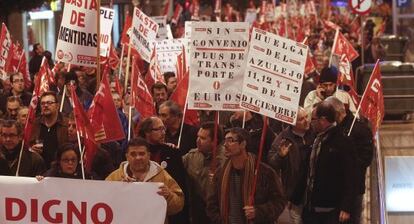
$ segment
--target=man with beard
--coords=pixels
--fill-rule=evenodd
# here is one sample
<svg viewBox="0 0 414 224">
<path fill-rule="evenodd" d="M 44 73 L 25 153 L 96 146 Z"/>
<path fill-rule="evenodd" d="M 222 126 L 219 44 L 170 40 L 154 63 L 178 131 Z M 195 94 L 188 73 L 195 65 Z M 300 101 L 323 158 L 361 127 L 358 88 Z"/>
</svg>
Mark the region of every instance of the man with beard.
<svg viewBox="0 0 414 224">
<path fill-rule="evenodd" d="M 39 103 L 41 107 L 41 116 L 37 118 L 34 122 L 30 141 L 32 150 L 36 151 L 42 156 L 45 161 L 47 168 L 50 168 L 50 163 L 56 159 L 56 152 L 60 145 L 68 141 L 68 130 L 67 121 L 59 112 L 59 104 L 55 93 L 50 91 L 42 94 Z M 40 142 L 43 143 L 43 147 L 41 144 L 36 144 Z"/>
</svg>

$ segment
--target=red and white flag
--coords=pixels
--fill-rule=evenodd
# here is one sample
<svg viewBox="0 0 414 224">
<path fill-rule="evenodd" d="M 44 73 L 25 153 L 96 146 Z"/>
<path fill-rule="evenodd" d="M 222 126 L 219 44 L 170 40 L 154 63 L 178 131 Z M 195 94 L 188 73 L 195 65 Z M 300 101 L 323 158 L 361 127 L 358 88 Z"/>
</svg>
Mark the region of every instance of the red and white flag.
<svg viewBox="0 0 414 224">
<path fill-rule="evenodd" d="M 127 14 L 126 16 L 124 25 L 121 37 L 121 44 L 128 45 L 130 40 L 130 35 L 132 31 L 131 27 L 132 23 L 132 18 L 131 16 Z"/>
<path fill-rule="evenodd" d="M 131 103 L 141 115 L 142 118 L 146 118 L 154 115 L 155 113 L 155 109 L 154 105 L 153 98 L 145 82 L 142 78 L 138 68 L 134 61 L 133 64 L 131 78 Z"/>
<path fill-rule="evenodd" d="M 177 24 L 181 15 L 183 11 L 183 8 L 181 4 L 180 3 L 176 3 L 175 10 L 174 8 L 174 13 L 171 19 L 171 23 L 176 24 Z"/>
<path fill-rule="evenodd" d="M 186 50 L 184 46 L 182 47 L 182 51 L 181 53 L 177 55 L 176 71 L 177 83 L 179 83 L 184 77 L 184 76 L 188 70 L 187 68 L 186 59 Z"/>
<path fill-rule="evenodd" d="M 93 100 L 92 104 L 88 111 L 90 122 L 93 129 L 94 135 L 94 141 L 99 143 L 103 143 L 125 139 L 125 135 L 111 94 L 110 87 L 108 80 L 108 68 L 106 68 L 103 75 L 99 88 L 96 93 Z"/>
<path fill-rule="evenodd" d="M 145 78 L 145 81 L 148 87 L 151 88 L 151 86 L 157 82 L 161 82 L 165 84 L 165 83 L 158 61 L 156 47 L 154 44 L 154 46 L 150 60 L 149 68 Z"/>
<path fill-rule="evenodd" d="M 342 55 L 346 55 L 349 61 L 351 62 L 357 58 L 359 57 L 359 53 L 354 49 L 352 45 L 338 29 L 336 32 L 336 33 L 333 46 L 332 49 L 332 54 L 339 55 L 337 56 L 342 57 Z"/>
<path fill-rule="evenodd" d="M 384 115 L 384 109 L 383 88 L 381 78 L 381 73 L 379 64 L 379 60 L 377 60 L 369 81 L 367 85 L 361 100 L 360 105 L 360 109 L 362 114 L 371 122 L 372 128 L 374 135 L 379 128 L 383 119 Z"/>
<path fill-rule="evenodd" d="M 1 77 L 3 80 L 8 78 L 7 73 L 8 70 L 9 72 L 9 68 L 12 58 L 14 57 L 12 56 L 13 50 L 13 44 L 10 33 L 9 32 L 5 24 L 3 22 L 2 25 L 0 33 L 0 73 Z"/>
</svg>

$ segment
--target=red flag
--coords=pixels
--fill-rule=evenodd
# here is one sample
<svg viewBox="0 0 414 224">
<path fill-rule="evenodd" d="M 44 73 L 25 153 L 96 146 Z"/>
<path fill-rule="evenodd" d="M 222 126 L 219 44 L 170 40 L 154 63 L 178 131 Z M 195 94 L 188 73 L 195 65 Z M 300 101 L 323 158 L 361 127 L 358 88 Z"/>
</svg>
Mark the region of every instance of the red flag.
<svg viewBox="0 0 414 224">
<path fill-rule="evenodd" d="M 156 82 L 161 82 L 165 84 L 165 82 L 162 74 L 160 69 L 157 57 L 156 46 L 154 45 L 153 51 L 150 59 L 150 63 L 148 71 L 145 78 L 145 83 L 146 83 L 148 87 L 150 87 Z"/>
<path fill-rule="evenodd" d="M 29 89 L 32 85 L 32 83 L 29 71 L 28 66 L 26 55 L 24 50 L 21 47 L 20 60 L 20 61 L 17 68 L 17 71 L 23 74 L 24 82 L 25 84 L 25 88 Z"/>
<path fill-rule="evenodd" d="M 176 67 L 177 73 L 176 71 L 177 83 L 178 83 L 183 79 L 188 69 L 187 70 L 186 59 L 186 50 L 184 46 L 182 47 L 182 51 L 181 53 L 177 55 L 177 60 Z"/>
<path fill-rule="evenodd" d="M 325 28 L 325 29 L 329 30 L 330 29 L 334 30 L 341 29 L 341 27 L 340 26 L 336 24 L 331 21 L 325 20 L 323 20 L 323 24 Z"/>
<path fill-rule="evenodd" d="M 181 13 L 182 15 L 183 9 L 183 8 L 181 4 L 177 3 L 174 11 L 173 17 L 171 19 L 171 23 L 176 24 L 178 23 Z"/>
<path fill-rule="evenodd" d="M 353 87 L 350 87 L 350 90 L 348 92 L 351 97 L 352 100 L 355 106 L 358 107 L 360 102 L 360 101 L 359 97 L 357 93 Z"/>
<path fill-rule="evenodd" d="M 127 14 L 126 17 L 122 33 L 121 38 L 121 44 L 128 45 L 130 40 L 129 36 L 131 32 L 130 27 L 131 29 L 132 22 L 132 18 L 131 16 Z"/>
<path fill-rule="evenodd" d="M 122 99 L 123 95 L 123 91 L 124 93 L 122 85 L 120 83 L 118 76 L 115 76 L 114 82 L 115 84 L 115 88 L 118 93 L 121 97 Z"/>
<path fill-rule="evenodd" d="M 108 68 L 106 68 L 103 75 L 99 88 L 95 95 L 91 106 L 88 112 L 91 125 L 93 129 L 94 135 L 94 140 L 99 143 L 103 143 L 113 141 L 124 139 L 125 135 L 114 103 L 112 97 L 108 80 Z"/>
<path fill-rule="evenodd" d="M 316 69 L 315 64 L 313 62 L 313 56 L 308 48 L 308 52 L 305 66 L 305 70 L 304 72 L 305 76 L 315 71 Z M 302 43 L 306 45 L 308 45 L 308 39 L 306 36 L 305 39 L 303 39 Z"/>
<path fill-rule="evenodd" d="M 103 64 L 108 64 L 112 70 L 116 70 L 119 64 L 120 60 L 118 56 L 117 52 L 112 42 L 111 44 L 108 57 L 101 57 L 101 59 L 102 59 L 100 63 Z"/>
<path fill-rule="evenodd" d="M 11 36 L 5 24 L 3 22 L 2 25 L 0 33 L 0 75 L 2 75 L 4 80 L 5 78 L 6 80 L 7 71 L 9 71 L 9 69 L 10 63 L 12 59 L 13 47 Z"/>
<path fill-rule="evenodd" d="M 379 64 L 379 60 L 377 60 L 369 81 L 361 100 L 360 104 L 361 112 L 371 123 L 374 135 L 379 128 L 383 119 L 384 115 L 384 109 L 383 88 L 381 78 L 381 74 Z"/>
<path fill-rule="evenodd" d="M 339 76 L 338 78 L 337 85 L 347 85 L 351 87 L 355 86 L 354 85 L 354 79 L 352 70 L 352 66 L 350 62 L 345 54 L 343 54 L 340 59 L 339 62 L 338 68 L 339 72 Z"/>
<path fill-rule="evenodd" d="M 41 65 L 38 73 L 36 74 L 41 78 L 40 85 L 40 95 L 44 92 L 49 91 L 50 85 L 54 84 L 55 83 L 54 76 L 50 68 L 47 60 L 46 57 L 43 57 Z"/>
<path fill-rule="evenodd" d="M 151 94 L 144 80 L 142 79 L 139 71 L 134 63 L 133 65 L 131 77 L 131 98 L 132 102 L 131 103 L 141 115 L 142 118 L 146 118 L 151 116 L 155 114 L 155 109 L 153 99 Z"/>
<path fill-rule="evenodd" d="M 334 41 L 332 52 L 332 54 L 335 54 L 341 57 L 341 56 L 345 54 L 350 62 L 351 62 L 357 58 L 359 57 L 359 53 L 354 49 L 352 45 L 339 30 L 337 30 Z"/>
</svg>

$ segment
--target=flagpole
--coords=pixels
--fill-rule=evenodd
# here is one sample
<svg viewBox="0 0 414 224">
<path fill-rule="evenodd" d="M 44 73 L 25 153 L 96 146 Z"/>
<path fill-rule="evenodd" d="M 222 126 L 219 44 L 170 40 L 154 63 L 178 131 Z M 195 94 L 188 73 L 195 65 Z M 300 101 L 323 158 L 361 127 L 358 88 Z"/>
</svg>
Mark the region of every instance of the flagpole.
<svg viewBox="0 0 414 224">
<path fill-rule="evenodd" d="M 377 61 L 374 67 L 374 70 L 373 70 L 369 79 L 366 87 L 362 96 L 356 112 L 349 131 L 348 134 L 349 137 L 350 135 L 358 115 L 363 101 L 366 93 L 367 92 L 367 88 L 369 88 L 368 84 L 370 84 L 373 74 L 379 63 L 379 59 L 377 59 Z"/>
<path fill-rule="evenodd" d="M 19 58 L 18 66 L 17 66 L 15 71 L 13 72 L 18 72 L 19 71 L 19 67 L 20 67 L 23 56 L 25 53 L 23 49 L 21 56 Z"/>
<path fill-rule="evenodd" d="M 331 67 L 332 63 L 333 53 L 336 46 L 339 33 L 339 29 L 336 29 L 335 37 L 334 38 L 334 42 L 332 48 L 330 57 L 329 62 L 329 67 Z"/>
<path fill-rule="evenodd" d="M 246 116 L 246 111 L 245 109 L 243 113 L 243 117 L 242 128 L 244 129 L 245 128 Z"/>
<path fill-rule="evenodd" d="M 122 68 L 124 53 L 125 44 L 122 44 L 122 47 L 121 54 L 119 67 L 118 78 L 121 79 Z"/>
<path fill-rule="evenodd" d="M 80 134 L 78 130 L 75 132 L 77 132 L 78 148 L 79 146 L 80 158 L 81 165 L 82 177 L 84 181 L 85 179 L 84 163 L 83 158 L 83 151 L 81 147 L 81 143 Z"/>
<path fill-rule="evenodd" d="M 100 68 L 100 42 L 101 38 L 100 25 L 100 16 L 101 0 L 97 0 L 97 34 L 98 38 L 97 45 L 97 61 L 96 78 L 96 83 L 97 81 L 96 90 L 100 89 L 99 88 L 101 79 Z"/>
<path fill-rule="evenodd" d="M 62 101 L 61 99 L 60 110 L 59 109 L 60 113 L 62 113 L 65 99 L 66 97 L 66 89 L 67 91 L 66 85 L 64 85 L 63 90 Z"/>
<path fill-rule="evenodd" d="M 25 141 L 23 138 L 21 145 L 21 150 L 20 148 L 18 163 L 15 176 L 19 177 L 17 176 L 19 176 L 19 172 L 21 163 L 22 155 Z"/>
<path fill-rule="evenodd" d="M 130 39 L 128 46 L 127 61 L 125 75 L 125 79 L 124 84 L 125 82 L 125 86 L 124 88 L 126 92 L 127 90 L 128 81 L 129 71 L 130 64 L 131 54 L 131 48 L 132 40 Z"/>
<path fill-rule="evenodd" d="M 178 141 L 177 143 L 177 147 L 180 148 L 180 146 L 182 134 L 184 123 L 186 113 L 187 105 L 187 98 L 185 104 L 184 108 L 183 115 L 182 119 L 181 124 L 179 135 Z"/>
</svg>

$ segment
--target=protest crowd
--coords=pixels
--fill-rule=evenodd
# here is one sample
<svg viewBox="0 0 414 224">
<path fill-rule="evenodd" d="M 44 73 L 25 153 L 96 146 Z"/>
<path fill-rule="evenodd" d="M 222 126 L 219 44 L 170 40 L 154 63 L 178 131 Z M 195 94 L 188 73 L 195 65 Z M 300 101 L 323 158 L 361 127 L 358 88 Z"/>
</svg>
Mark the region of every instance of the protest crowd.
<svg viewBox="0 0 414 224">
<path fill-rule="evenodd" d="M 22 47 L 12 41 L 6 66 L 2 70 L 0 105 L 0 176 L 36 177 L 40 182 L 49 177 L 109 181 L 162 183 L 157 193 L 164 198 L 167 204 L 165 223 L 173 224 L 234 223 L 276 223 L 283 211 L 288 212 L 291 223 L 311 224 L 361 223 L 366 172 L 371 163 L 375 147 L 373 137 L 384 115 L 379 101 L 371 108 L 378 94 L 366 93 L 370 100 L 361 99 L 354 89 L 353 73 L 361 63 L 361 32 L 364 39 L 365 63 L 374 63 L 381 58 L 382 50 L 376 39 L 384 30 L 374 33 L 369 20 L 364 27 L 359 18 L 332 8 L 323 14 L 311 1 L 288 6 L 292 12 L 295 6 L 297 13 L 288 13 L 285 4 L 276 5 L 270 1 L 251 1 L 238 5 L 238 1 L 223 1 L 222 5 L 210 7 L 212 22 L 188 22 L 202 19 L 198 2 L 175 3 L 174 15 L 167 20 L 171 30 L 165 40 L 159 40 L 161 28 L 146 15 L 163 15 L 159 7 L 137 7 L 126 20 L 118 48 L 112 44 L 108 48 L 105 56 L 100 56 L 100 69 L 86 59 L 71 63 L 65 62 L 66 56 L 53 58 L 50 53 L 39 44 L 33 45 L 30 60 L 26 60 Z M 66 34 L 59 33 L 59 41 L 71 42 Z M 380 82 L 379 69 L 372 73 Z M 170 50 L 169 58 L 160 55 Z M 143 33 L 139 26 L 146 26 L 147 30 Z M 68 3 L 64 7 L 77 7 Z M 239 11 L 244 6 L 246 13 Z M 72 44 L 83 44 L 79 40 Z"/>
</svg>

